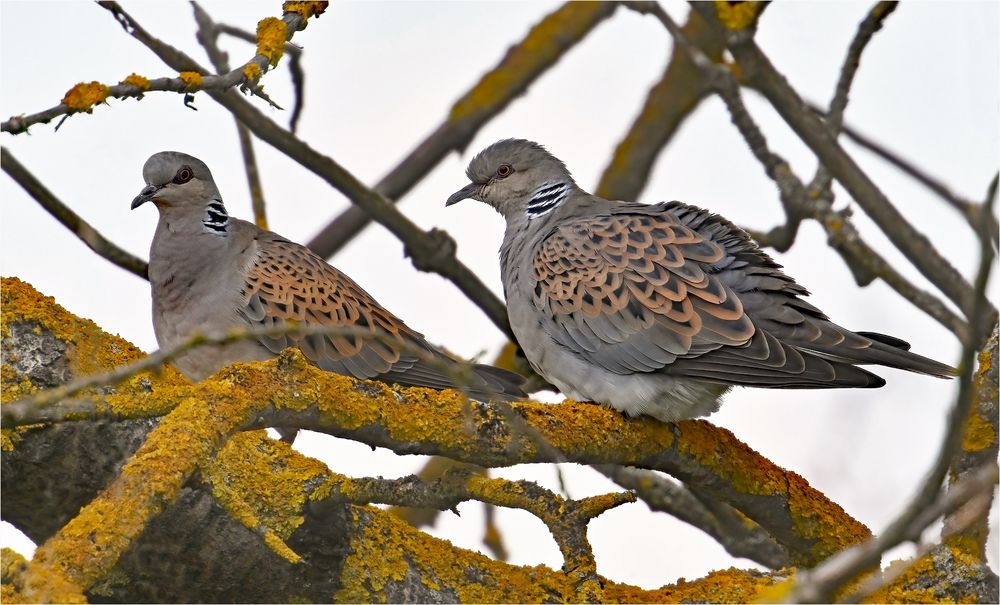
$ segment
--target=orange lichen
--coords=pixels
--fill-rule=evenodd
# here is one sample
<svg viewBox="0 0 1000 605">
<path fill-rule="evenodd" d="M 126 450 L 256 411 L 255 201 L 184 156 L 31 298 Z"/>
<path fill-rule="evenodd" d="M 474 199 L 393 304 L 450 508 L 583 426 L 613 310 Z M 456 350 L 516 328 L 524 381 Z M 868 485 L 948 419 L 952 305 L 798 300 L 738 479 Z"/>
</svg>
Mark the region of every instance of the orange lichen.
<svg viewBox="0 0 1000 605">
<path fill-rule="evenodd" d="M 242 72 L 244 77 L 247 82 L 253 82 L 260 78 L 262 73 L 260 66 L 253 62 L 249 62 L 243 69 Z"/>
<path fill-rule="evenodd" d="M 203 83 L 203 75 L 194 71 L 184 71 L 179 73 L 179 77 L 190 90 L 196 90 L 200 88 Z"/>
<path fill-rule="evenodd" d="M 288 13 L 292 12 L 300 14 L 303 18 L 307 20 L 314 15 L 318 17 L 325 12 L 329 5 L 329 1 L 287 1 L 282 4 L 282 9 L 283 13 Z"/>
<path fill-rule="evenodd" d="M 274 17 L 267 17 L 258 23 L 256 32 L 257 40 L 257 54 L 266 58 L 272 67 L 277 65 L 284 52 L 284 45 L 288 38 L 287 24 L 281 19 Z"/>
<path fill-rule="evenodd" d="M 716 0 L 715 4 L 717 16 L 722 25 L 731 30 L 737 30 L 746 28 L 755 25 L 759 16 L 766 4 L 763 2 L 747 1 L 743 2 L 732 2 L 725 0 Z"/>
<path fill-rule="evenodd" d="M 150 85 L 148 79 L 138 74 L 134 73 L 125 78 L 121 83 L 132 85 L 142 90 L 148 90 Z"/>
<path fill-rule="evenodd" d="M 94 105 L 104 102 L 109 94 L 110 90 L 107 86 L 95 81 L 87 83 L 79 83 L 72 87 L 64 96 L 61 102 L 71 110 L 91 113 Z"/>
</svg>

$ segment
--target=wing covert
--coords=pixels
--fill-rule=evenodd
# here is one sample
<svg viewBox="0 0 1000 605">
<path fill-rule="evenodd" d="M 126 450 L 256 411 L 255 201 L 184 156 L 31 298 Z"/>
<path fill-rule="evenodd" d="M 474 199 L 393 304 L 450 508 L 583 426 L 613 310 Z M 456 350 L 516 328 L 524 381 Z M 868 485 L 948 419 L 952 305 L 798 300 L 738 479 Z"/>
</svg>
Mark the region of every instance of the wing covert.
<svg viewBox="0 0 1000 605">
<path fill-rule="evenodd" d="M 726 263 L 726 249 L 682 224 L 668 213 L 646 214 L 609 214 L 566 223 L 554 230 L 537 248 L 533 259 L 534 303 L 551 325 L 550 334 L 555 340 L 585 358 L 619 374 L 656 371 L 682 357 L 695 356 L 723 347 L 746 345 L 756 331 L 736 294 L 718 278 L 716 265 Z"/>
</svg>

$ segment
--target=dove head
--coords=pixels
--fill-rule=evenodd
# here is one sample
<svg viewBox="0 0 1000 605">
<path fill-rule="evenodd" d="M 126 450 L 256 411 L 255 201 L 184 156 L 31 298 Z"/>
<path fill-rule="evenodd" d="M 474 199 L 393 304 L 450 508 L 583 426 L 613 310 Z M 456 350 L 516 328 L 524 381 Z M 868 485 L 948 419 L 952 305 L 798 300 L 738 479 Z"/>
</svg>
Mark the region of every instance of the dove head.
<svg viewBox="0 0 1000 605">
<path fill-rule="evenodd" d="M 221 202 L 221 198 L 209 169 L 204 162 L 192 156 L 180 152 L 164 151 L 152 155 L 146 162 L 143 168 L 143 175 L 146 185 L 132 203 L 130 208 L 134 209 L 151 200 L 161 212 L 169 208 L 182 210 L 187 206 L 195 207 L 200 210 L 212 201 Z"/>
<path fill-rule="evenodd" d="M 449 206 L 465 199 L 473 199 L 490 205 L 508 220 L 533 219 L 549 213 L 565 201 L 576 186 L 566 166 L 539 144 L 521 139 L 506 139 L 495 143 L 484 149 L 473 158 L 466 171 L 470 183 L 448 198 L 445 204 Z"/>
</svg>

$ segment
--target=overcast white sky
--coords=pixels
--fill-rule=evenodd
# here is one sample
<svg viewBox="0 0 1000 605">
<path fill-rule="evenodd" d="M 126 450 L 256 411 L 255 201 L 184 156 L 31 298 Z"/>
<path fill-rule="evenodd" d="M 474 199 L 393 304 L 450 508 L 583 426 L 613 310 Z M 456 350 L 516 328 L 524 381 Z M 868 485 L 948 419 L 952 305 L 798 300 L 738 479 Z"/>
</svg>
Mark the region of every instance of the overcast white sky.
<svg viewBox="0 0 1000 605">
<path fill-rule="evenodd" d="M 307 97 L 299 135 L 372 185 L 446 117 L 449 106 L 557 3 L 501 2 L 337 2 L 294 41 L 305 48 Z M 972 200 L 980 200 L 1000 164 L 998 2 L 910 2 L 899 6 L 865 53 L 846 115 L 847 122 L 886 144 Z M 443 228 L 457 239 L 459 256 L 500 295 L 497 255 L 503 221 L 486 207 L 471 202 L 444 210 L 445 197 L 465 183 L 464 167 L 473 152 L 502 137 L 537 139 L 568 164 L 581 186 L 592 188 L 669 56 L 670 40 L 658 21 L 621 9 L 478 135 L 465 154 L 448 156 L 400 205 L 420 226 Z M 778 464 L 797 472 L 876 532 L 885 526 L 909 499 L 936 451 L 955 384 L 891 370 L 879 370 L 889 383 L 882 390 L 797 392 L 739 389 L 712 418 Z M 52 125 L 35 126 L 29 135 L 2 135 L 2 143 L 58 196 L 108 238 L 145 259 L 156 220 L 152 206 L 129 212 L 129 203 L 142 187 L 141 166 L 149 154 L 170 148 L 196 155 L 210 165 L 231 214 L 249 219 L 251 212 L 232 118 L 204 95 L 196 95 L 197 112 L 186 109 L 178 95 L 152 92 L 142 100 L 112 101 L 88 115 L 73 116 L 55 133 Z M 1 1 L 0 9 L 0 117 L 36 112 L 54 106 L 77 81 L 117 82 L 133 71 L 151 78 L 173 74 L 93 2 Z M 4 175 L 0 180 L 0 272 L 22 278 L 69 309 L 149 351 L 156 348 L 150 321 L 148 284 L 93 254 Z M 784 219 L 775 189 L 732 126 L 722 103 L 713 98 L 699 108 L 660 158 L 642 201 L 678 199 L 708 207 L 741 224 L 765 230 Z M 463 355 L 490 357 L 504 338 L 448 281 L 414 270 L 391 234 L 375 225 L 332 260 L 427 339 Z M 812 302 L 845 327 L 890 333 L 911 342 L 915 351 L 954 364 L 960 348 L 951 334 L 879 282 L 860 290 L 815 224 L 806 224 L 793 250 L 776 257 L 813 293 Z M 710 539 L 667 515 L 653 515 L 639 502 L 604 514 L 589 526 L 600 572 L 613 580 L 653 587 L 748 561 L 735 561 Z M 807 99 L 827 104 L 849 42 L 870 3 L 803 2 L 774 4 L 765 12 L 757 39 L 776 66 Z M 257 147 L 272 230 L 303 243 L 349 204 L 345 197 L 262 142 Z M 932 194 L 867 153 L 845 144 L 893 202 L 967 276 L 977 267 L 976 244 L 960 217 Z M 308 434 L 295 447 L 343 473 L 400 477 L 421 468 L 424 459 Z M 125 6 L 150 32 L 208 63 L 194 37 L 194 20 L 187 2 L 125 2 Z M 559 553 L 543 525 L 523 511 L 500 510 L 498 518 L 514 563 L 561 566 Z M 770 144 L 807 181 L 816 161 L 759 96 L 745 95 Z M 482 506 L 466 502 L 460 517 L 444 514 L 432 532 L 467 548 L 481 549 Z M 215 19 L 253 30 L 258 19 L 280 13 L 280 2 L 203 3 Z M 918 285 L 931 288 L 858 210 L 856 219 L 867 240 Z M 563 465 L 574 498 L 614 490 L 614 486 L 587 468 Z M 553 466 L 537 465 L 498 470 L 498 476 L 532 479 L 557 490 Z M 284 107 L 293 104 L 289 78 L 283 65 L 264 80 L 269 94 Z M 235 65 L 252 56 L 252 46 L 233 40 L 225 44 Z M 31 546 L 5 523 L 1 542 L 28 553 Z M 685 20 L 686 5 L 672 2 L 664 5 L 679 22 Z M 287 112 L 265 109 L 274 119 L 287 124 Z M 838 206 L 852 203 L 838 186 Z M 990 549 L 996 551 L 996 518 Z"/>
</svg>

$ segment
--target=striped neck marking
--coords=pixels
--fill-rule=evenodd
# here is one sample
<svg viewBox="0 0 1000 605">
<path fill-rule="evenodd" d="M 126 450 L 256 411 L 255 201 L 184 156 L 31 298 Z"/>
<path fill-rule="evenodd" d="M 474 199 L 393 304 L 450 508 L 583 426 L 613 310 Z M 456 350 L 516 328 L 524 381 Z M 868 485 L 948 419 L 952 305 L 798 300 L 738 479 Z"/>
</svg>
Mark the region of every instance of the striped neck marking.
<svg viewBox="0 0 1000 605">
<path fill-rule="evenodd" d="M 563 182 L 545 183 L 532 194 L 527 206 L 527 214 L 529 219 L 541 216 L 553 210 L 565 200 L 569 192 L 569 187 L 567 183 Z"/>
<path fill-rule="evenodd" d="M 203 225 L 208 229 L 221 233 L 226 233 L 230 218 L 221 200 L 216 199 L 211 201 L 206 208 L 206 217 L 203 221 Z"/>
</svg>

